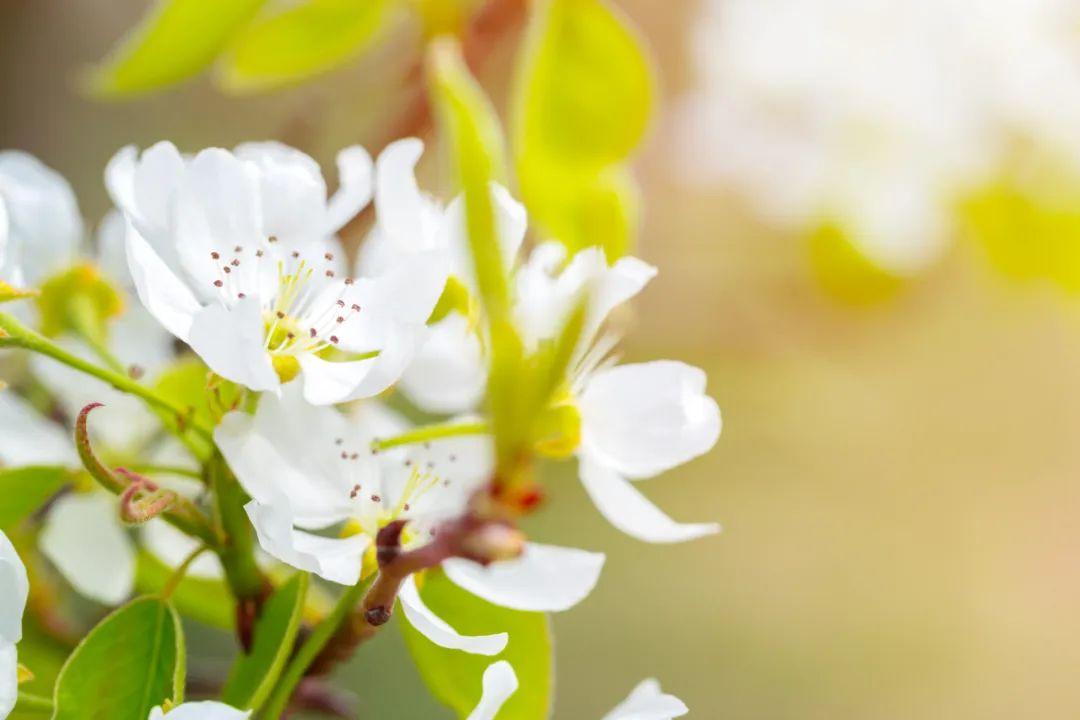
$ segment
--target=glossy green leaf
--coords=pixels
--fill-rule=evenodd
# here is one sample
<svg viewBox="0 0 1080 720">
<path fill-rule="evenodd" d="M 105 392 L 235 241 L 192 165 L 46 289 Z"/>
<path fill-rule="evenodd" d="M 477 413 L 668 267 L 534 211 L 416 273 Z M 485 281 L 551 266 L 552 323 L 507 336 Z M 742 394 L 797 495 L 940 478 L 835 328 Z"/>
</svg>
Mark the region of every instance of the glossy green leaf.
<svg viewBox="0 0 1080 720">
<path fill-rule="evenodd" d="M 536 4 L 526 45 L 517 101 L 515 138 L 524 163 L 534 155 L 565 165 L 598 167 L 620 162 L 630 155 L 641 141 L 650 119 L 653 90 L 651 67 L 638 36 L 612 6 L 603 0 L 544 0 Z"/>
<path fill-rule="evenodd" d="M 176 703 L 182 702 L 186 675 L 184 638 L 179 618 L 170 604 L 157 597 L 141 597 L 110 614 L 85 637 L 67 660 L 57 679 L 53 720 L 146 720 L 151 710 L 168 699 Z"/>
<path fill-rule="evenodd" d="M 292 653 L 301 622 L 310 575 L 298 572 L 272 595 L 262 610 L 262 614 L 255 626 L 253 647 L 250 653 L 240 655 L 222 692 L 222 697 L 225 702 L 238 708 L 248 709 L 259 708 L 265 702 Z"/>
<path fill-rule="evenodd" d="M 194 76 L 206 68 L 219 54 L 235 33 L 249 21 L 266 0 L 162 0 L 147 16 L 141 25 L 116 47 L 103 64 L 92 71 L 88 80 L 89 90 L 97 95 L 108 97 L 127 97 L 159 89 Z"/>
<path fill-rule="evenodd" d="M 308 0 L 253 23 L 240 32 L 223 61 L 220 77 L 221 84 L 232 91 L 250 91 L 263 90 L 299 81 L 334 68 L 372 46 L 379 37 L 389 17 L 387 0 Z"/>
<path fill-rule="evenodd" d="M 223 580 L 193 577 L 189 575 L 181 580 L 172 593 L 171 602 L 181 615 L 214 627 L 230 630 L 234 627 L 236 614 L 234 598 Z M 136 561 L 135 586 L 140 593 L 154 594 L 162 591 L 175 571 L 148 551 L 139 551 Z"/>
<path fill-rule="evenodd" d="M 469 654 L 436 646 L 408 624 L 403 615 L 400 625 L 419 672 L 435 697 L 453 709 L 460 718 L 467 718 L 481 697 L 481 678 L 487 666 L 499 659 L 510 661 L 519 680 L 519 688 L 498 714 L 497 720 L 548 720 L 552 703 L 553 681 L 552 639 L 547 615 L 540 613 L 520 612 L 497 606 L 480 599 L 455 585 L 439 570 L 426 573 L 420 595 L 431 610 L 461 633 L 475 635 L 509 632 L 510 641 L 505 651 L 496 658 Z"/>
<path fill-rule="evenodd" d="M 40 508 L 71 479 L 70 473 L 66 468 L 49 466 L 30 466 L 0 470 L 0 530 L 6 530 Z"/>
</svg>

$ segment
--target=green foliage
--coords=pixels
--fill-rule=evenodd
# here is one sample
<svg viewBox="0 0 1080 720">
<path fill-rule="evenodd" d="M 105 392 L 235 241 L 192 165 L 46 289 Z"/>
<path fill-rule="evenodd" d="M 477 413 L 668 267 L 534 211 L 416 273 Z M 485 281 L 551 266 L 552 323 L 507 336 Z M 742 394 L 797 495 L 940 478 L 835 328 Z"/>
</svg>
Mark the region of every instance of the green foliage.
<svg viewBox="0 0 1080 720">
<path fill-rule="evenodd" d="M 211 626 L 231 631 L 235 624 L 236 602 L 227 586 L 222 580 L 192 577 L 190 575 L 183 578 L 175 588 L 170 599 L 175 608 L 184 616 Z M 163 591 L 175 570 L 165 564 L 149 552 L 141 551 L 137 554 L 135 582 L 138 591 L 147 594 L 155 594 Z"/>
<path fill-rule="evenodd" d="M 1077 203 L 1078 188 L 1064 181 L 1055 188 L 1061 197 L 1050 198 L 1040 193 L 1011 185 L 1001 184 L 990 187 L 971 198 L 963 207 L 963 215 L 970 233 L 983 248 L 992 264 L 1007 277 L 1019 280 L 1047 280 L 1070 293 L 1080 292 L 1080 208 Z"/>
<path fill-rule="evenodd" d="M 194 423 L 206 427 L 215 427 L 219 415 L 239 401 L 240 391 L 231 383 L 211 383 L 211 375 L 206 366 L 197 358 L 189 356 L 176 361 L 158 375 L 154 387 L 156 393 L 183 410 L 182 418 L 165 413 L 161 417 L 163 424 L 172 432 L 176 433 Z M 190 442 L 194 443 L 193 449 L 199 457 L 206 458 L 212 449 L 209 441 L 199 437 L 191 437 Z"/>
<path fill-rule="evenodd" d="M 547 234 L 565 243 L 572 252 L 593 245 L 603 246 L 611 262 L 628 252 L 638 225 L 638 188 L 624 165 L 644 137 L 652 110 L 653 80 L 650 63 L 640 41 L 627 23 L 604 0 L 545 0 L 536 6 L 524 52 L 516 94 L 514 133 L 517 169 L 521 192 L 531 216 Z"/>
<path fill-rule="evenodd" d="M 520 612 L 493 605 L 456 586 L 439 570 L 426 573 L 420 595 L 434 613 L 445 619 L 462 634 L 479 635 L 508 632 L 511 641 L 498 659 L 437 647 L 409 625 L 403 614 L 400 626 L 421 675 L 435 697 L 453 709 L 461 719 L 468 717 L 480 699 L 482 675 L 487 666 L 499 659 L 509 660 L 519 678 L 519 688 L 498 714 L 498 720 L 546 720 L 550 714 L 554 679 L 553 672 L 552 640 L 547 616 L 542 613 Z"/>
<path fill-rule="evenodd" d="M 222 692 L 223 701 L 235 707 L 246 709 L 259 708 L 268 697 L 292 653 L 295 641 L 300 627 L 304 604 L 310 576 L 306 573 L 297 573 L 274 593 L 262 610 L 262 614 L 255 627 L 254 642 L 251 652 L 239 658 Z"/>
<path fill-rule="evenodd" d="M 264 90 L 299 81 L 333 68 L 370 47 L 386 25 L 389 0 L 309 0 L 305 3 L 287 8 L 266 18 L 260 18 L 240 32 L 223 61 L 220 75 L 223 86 L 234 91 L 251 91 Z"/>
<path fill-rule="evenodd" d="M 0 470 L 0 531 L 7 531 L 14 525 L 37 510 L 72 478 L 69 470 L 63 467 L 45 466 L 27 466 Z"/>
<path fill-rule="evenodd" d="M 83 639 L 62 668 L 56 683 L 54 720 L 146 720 L 151 709 L 167 700 L 182 703 L 186 671 L 184 639 L 178 615 L 169 603 L 157 597 L 141 597 L 110 614 Z"/>
<path fill-rule="evenodd" d="M 842 303 L 855 306 L 864 306 L 878 304 L 896 297 L 905 285 L 903 279 L 884 270 L 873 263 L 853 245 L 847 233 L 836 224 L 824 223 L 811 234 L 809 242 L 810 264 L 815 277 L 825 292 Z"/>
<path fill-rule="evenodd" d="M 115 49 L 105 63 L 91 72 L 88 83 L 90 91 L 101 97 L 123 98 L 159 89 L 194 76 L 202 71 L 214 60 L 237 30 L 249 21 L 266 0 L 164 0 L 130 36 Z"/>
</svg>

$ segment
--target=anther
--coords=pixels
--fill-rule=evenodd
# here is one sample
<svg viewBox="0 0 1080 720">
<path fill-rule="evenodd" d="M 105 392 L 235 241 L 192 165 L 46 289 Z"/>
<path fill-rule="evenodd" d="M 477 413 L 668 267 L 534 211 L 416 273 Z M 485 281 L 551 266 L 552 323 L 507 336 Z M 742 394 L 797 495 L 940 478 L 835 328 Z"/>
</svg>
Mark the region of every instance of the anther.
<svg viewBox="0 0 1080 720">
<path fill-rule="evenodd" d="M 348 277 L 344 279 L 344 284 L 348 285 L 352 285 L 354 283 L 354 279 L 350 277 Z"/>
<path fill-rule="evenodd" d="M 317 336 L 317 332 L 315 328 L 310 328 L 309 330 L 310 336 L 311 338 L 315 338 Z"/>
<path fill-rule="evenodd" d="M 381 497 L 377 494 L 373 494 L 370 496 L 372 501 L 377 503 L 381 502 Z"/>
<path fill-rule="evenodd" d="M 359 312 L 361 309 L 360 305 L 356 304 L 352 304 L 351 309 L 355 312 Z"/>
<path fill-rule="evenodd" d="M 345 304 L 344 300 L 339 299 L 335 302 L 337 303 L 338 307 L 344 308 Z"/>
<path fill-rule="evenodd" d="M 223 269 L 224 273 L 228 274 L 231 273 L 231 268 L 228 266 L 224 266 Z"/>
<path fill-rule="evenodd" d="M 220 259 L 220 255 L 217 251 L 212 251 L 211 254 L 211 259 L 216 260 Z"/>
<path fill-rule="evenodd" d="M 339 324 L 343 323 L 345 319 L 343 316 L 339 316 L 336 318 L 336 322 Z"/>
<path fill-rule="evenodd" d="M 242 292 L 238 293 L 238 299 L 242 299 L 246 298 L 246 294 Z"/>
<path fill-rule="evenodd" d="M 292 258 L 295 259 L 299 258 L 300 254 L 298 251 L 294 251 L 290 254 Z"/>
<path fill-rule="evenodd" d="M 268 242 L 271 243 L 276 243 L 279 241 L 278 240 L 277 236 L 273 235 L 272 235 L 268 237 Z"/>
<path fill-rule="evenodd" d="M 286 314 L 282 311 L 277 311 L 275 314 L 278 319 L 284 319 Z"/>
<path fill-rule="evenodd" d="M 234 247 L 234 252 L 237 253 L 241 253 L 243 250 L 242 246 L 238 245 Z"/>
<path fill-rule="evenodd" d="M 223 282 L 220 280 L 215 280 L 213 284 L 216 288 L 220 288 L 223 287 Z"/>
<path fill-rule="evenodd" d="M 325 272 L 326 277 L 330 278 L 334 278 L 335 274 L 333 270 L 328 269 Z"/>
<path fill-rule="evenodd" d="M 240 263 L 240 261 L 239 260 L 234 258 L 231 262 L 230 264 L 234 267 L 239 267 Z"/>
<path fill-rule="evenodd" d="M 262 249 L 258 249 L 255 254 L 256 254 L 256 257 L 260 258 L 264 256 L 264 252 Z"/>
<path fill-rule="evenodd" d="M 331 343 L 336 344 L 340 343 L 339 342 L 339 338 L 337 336 L 333 335 L 330 338 Z"/>
<path fill-rule="evenodd" d="M 334 255 L 332 253 L 328 252 L 324 254 L 324 258 L 328 261 L 332 261 L 334 259 Z"/>
<path fill-rule="evenodd" d="M 339 446 L 342 445 L 344 441 L 343 438 L 336 438 L 334 442 L 336 443 L 334 444 Z"/>
</svg>

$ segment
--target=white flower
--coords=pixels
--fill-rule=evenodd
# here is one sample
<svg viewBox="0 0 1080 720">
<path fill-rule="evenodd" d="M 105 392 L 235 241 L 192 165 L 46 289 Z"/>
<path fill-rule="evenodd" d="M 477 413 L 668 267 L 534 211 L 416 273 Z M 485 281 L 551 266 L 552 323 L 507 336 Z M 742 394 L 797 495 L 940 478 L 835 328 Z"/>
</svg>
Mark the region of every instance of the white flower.
<svg viewBox="0 0 1080 720">
<path fill-rule="evenodd" d="M 371 194 L 371 159 L 361 147 L 350 147 L 337 155 L 341 187 L 329 201 L 319 167 L 303 153 L 276 143 L 244 144 L 233 152 L 212 148 L 185 159 L 170 143 L 159 143 L 138 156 L 134 148 L 123 148 L 107 167 L 107 183 L 114 200 L 127 216 L 127 258 L 141 301 L 165 328 L 192 347 L 215 373 L 257 391 L 274 391 L 297 375 L 303 375 L 304 394 L 310 403 L 331 404 L 376 394 L 395 381 L 422 339 L 426 321 L 446 282 L 445 261 L 436 253 L 417 252 L 374 275 L 355 279 L 342 272 L 343 254 L 334 234 L 369 202 Z"/>
<path fill-rule="evenodd" d="M 603 720 L 669 720 L 686 715 L 688 710 L 684 703 L 676 697 L 662 693 L 659 683 L 652 678 L 641 682 L 621 704 L 604 716 Z M 511 665 L 504 660 L 491 665 L 486 669 L 482 679 L 482 694 L 480 702 L 466 720 L 494 720 L 505 703 L 518 690 L 518 681 Z"/>
<path fill-rule="evenodd" d="M 372 454 L 371 439 L 392 435 L 406 427 L 385 411 L 349 419 L 333 409 L 306 405 L 298 393 L 286 387 L 282 397 L 264 396 L 254 416 L 238 412 L 228 414 L 215 431 L 215 439 L 241 484 L 253 499 L 247 508 L 264 551 L 284 562 L 343 585 L 357 583 L 366 559 L 371 568 L 375 536 L 390 520 L 409 520 L 403 544 L 407 550 L 425 544 L 439 521 L 460 515 L 475 490 L 490 477 L 492 456 L 489 437 L 483 436 L 449 438 Z M 451 560 L 442 564 L 449 577 L 464 588 L 491 602 L 519 610 L 556 611 L 567 609 L 587 596 L 597 581 L 605 556 L 575 549 L 528 543 L 523 555 L 514 561 L 492 563 L 487 569 L 466 560 Z M 421 632 L 438 645 L 484 654 L 497 654 L 505 644 L 507 636 L 462 637 L 424 606 L 409 579 L 399 597 L 407 617 Z M 333 528 L 345 522 L 347 537 L 328 537 L 307 531 Z"/>
<path fill-rule="evenodd" d="M 200 702 L 187 702 L 172 708 L 167 714 L 159 707 L 152 709 L 147 720 L 245 720 L 251 716 L 251 711 L 242 711 L 220 702 L 208 701 Z"/>
<path fill-rule="evenodd" d="M 22 619 L 29 591 L 29 585 L 25 567 L 7 536 L 0 530 L 0 718 L 6 717 L 14 707 L 17 696 L 18 674 L 16 647 L 22 636 Z"/>
<path fill-rule="evenodd" d="M 692 176 L 728 180 L 743 188 L 770 219 L 797 226 L 828 220 L 838 221 L 868 258 L 894 273 L 912 273 L 936 258 L 948 236 L 956 202 L 1009 164 L 1017 151 L 1034 149 L 1077 171 L 1080 166 L 1080 146 L 1075 129 L 1080 120 L 1080 72 L 1073 30 L 1080 15 L 1077 3 L 1060 0 L 708 0 L 693 37 L 703 87 L 681 113 L 682 168 Z"/>
<path fill-rule="evenodd" d="M 26 152 L 0 151 L 0 280 L 16 286 L 33 285 L 65 266 L 74 258 L 83 234 L 82 221 L 75 196 L 68 182 L 60 175 Z"/>
</svg>

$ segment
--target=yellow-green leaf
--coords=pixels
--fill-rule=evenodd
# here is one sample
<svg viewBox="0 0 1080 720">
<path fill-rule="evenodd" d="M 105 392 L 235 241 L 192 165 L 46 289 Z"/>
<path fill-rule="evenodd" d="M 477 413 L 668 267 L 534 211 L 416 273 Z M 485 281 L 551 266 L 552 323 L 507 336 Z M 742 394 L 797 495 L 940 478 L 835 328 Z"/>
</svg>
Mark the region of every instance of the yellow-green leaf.
<svg viewBox="0 0 1080 720">
<path fill-rule="evenodd" d="M 522 160 L 527 163 L 533 154 L 567 165 L 599 167 L 619 162 L 631 154 L 641 141 L 650 119 L 654 78 L 639 36 L 608 2 L 601 0 L 544 0 L 536 3 L 524 55 L 523 69 L 518 90 L 515 134 Z"/>
<path fill-rule="evenodd" d="M 168 602 L 156 597 L 141 597 L 115 611 L 99 623 L 80 643 L 65 663 L 56 682 L 54 720 L 145 720 L 153 708 L 168 700 L 180 704 L 183 700 L 186 671 L 186 656 L 183 633 L 178 615 Z"/>
<path fill-rule="evenodd" d="M 298 573 L 274 593 L 263 608 L 254 630 L 254 643 L 250 652 L 239 657 L 222 692 L 222 697 L 225 702 L 238 708 L 257 709 L 265 702 L 294 649 L 294 642 L 299 631 L 309 579 L 307 573 Z"/>
<path fill-rule="evenodd" d="M 552 703 L 553 675 L 552 640 L 547 616 L 543 613 L 521 612 L 493 605 L 456 586 L 439 570 L 426 572 L 420 591 L 425 604 L 462 634 L 479 635 L 507 632 L 511 640 L 499 657 L 480 656 L 436 646 L 411 626 L 403 616 L 400 626 L 420 674 L 436 698 L 453 709 L 460 718 L 467 718 L 481 698 L 481 681 L 484 670 L 496 660 L 506 660 L 513 666 L 519 682 L 519 688 L 498 713 L 497 720 L 548 720 Z"/>
<path fill-rule="evenodd" d="M 6 530 L 41 507 L 70 480 L 71 475 L 67 468 L 50 466 L 31 466 L 0 469 L 0 530 Z"/>
<path fill-rule="evenodd" d="M 229 90 L 240 92 L 264 90 L 299 81 L 334 68 L 372 46 L 389 18 L 387 0 L 309 0 L 299 5 L 289 7 L 264 19 L 260 18 L 239 33 L 223 60 L 220 77 L 221 84 Z"/>
<path fill-rule="evenodd" d="M 204 70 L 218 55 L 235 33 L 250 20 L 266 0 L 162 0 L 146 17 L 140 26 L 116 47 L 102 65 L 92 70 L 88 79 L 89 90 L 98 96 L 122 98 L 156 90 L 189 78 Z"/>
</svg>

